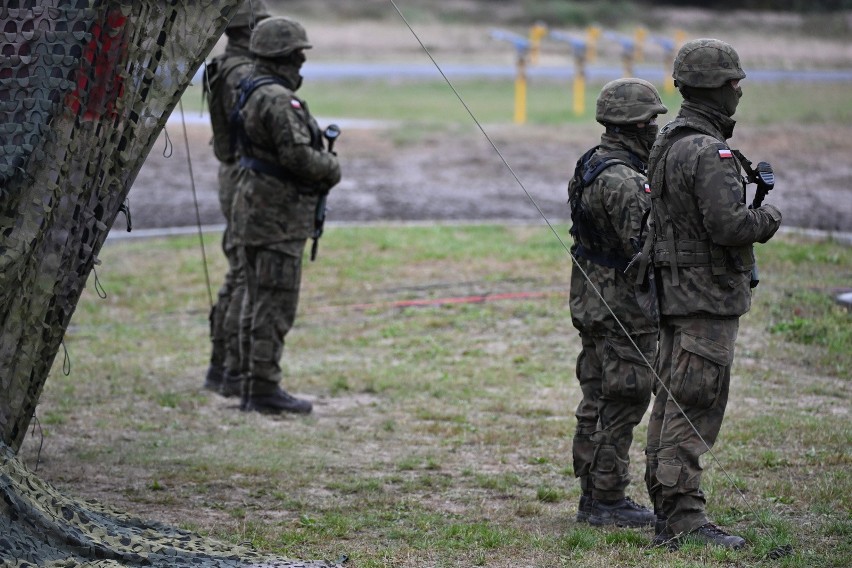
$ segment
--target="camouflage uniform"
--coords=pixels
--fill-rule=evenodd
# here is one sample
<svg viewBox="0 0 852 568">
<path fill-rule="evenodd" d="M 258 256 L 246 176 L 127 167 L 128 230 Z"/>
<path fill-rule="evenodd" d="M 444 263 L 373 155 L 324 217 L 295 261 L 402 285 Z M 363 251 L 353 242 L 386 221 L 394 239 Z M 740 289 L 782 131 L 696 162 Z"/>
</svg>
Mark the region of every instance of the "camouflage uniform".
<svg viewBox="0 0 852 568">
<path fill-rule="evenodd" d="M 747 206 L 740 164 L 725 142 L 733 133 L 735 121 L 731 119 L 741 92 L 732 81 L 744 78 L 735 50 L 718 40 L 695 40 L 684 45 L 675 63 L 675 75 L 685 99 L 677 118 L 662 129 L 649 159 L 649 184 L 652 192 L 653 268 L 656 273 L 661 318 L 660 347 L 657 370 L 665 388 L 657 393 L 648 429 L 646 484 L 659 519 L 657 537 L 673 538 L 689 532 L 711 543 L 737 548 L 745 544 L 742 538 L 729 535 L 708 521 L 700 482 L 702 470 L 699 458 L 715 443 L 725 412 L 739 318 L 749 309 L 751 298 L 750 279 L 754 263 L 753 242 L 766 242 L 779 228 L 782 214 L 770 204 L 753 210 Z"/>
<path fill-rule="evenodd" d="M 249 49 L 251 29 L 256 23 L 270 16 L 263 0 L 252 0 L 241 5 L 225 29 L 228 40 L 224 53 L 212 59 L 206 66 L 203 87 L 209 101 L 214 153 L 219 162 L 218 178 L 220 207 L 226 221 L 222 244 L 223 252 L 228 262 L 228 270 L 210 314 L 211 357 L 205 387 L 226 395 L 237 394 L 233 386 L 239 387 L 239 318 L 245 287 L 245 275 L 240 263 L 238 251 L 231 241 L 231 209 L 239 169 L 233 135 L 229 122 L 229 115 L 236 101 L 235 92 L 240 82 L 252 73 L 254 58 Z"/>
<path fill-rule="evenodd" d="M 657 324 L 640 310 L 634 291 L 635 268 L 626 271 L 629 260 L 636 254 L 644 217 L 651 204 L 645 185 L 645 161 L 657 130 L 653 124 L 637 128 L 636 123 L 648 124 L 658 114 L 667 112 L 653 86 L 639 79 L 622 79 L 605 85 L 598 100 L 598 121 L 607 126 L 600 145 L 587 152 L 578 162 L 574 178 L 569 186 L 569 202 L 572 207 L 572 253 L 577 265 L 572 269 L 570 303 L 573 324 L 580 332 L 582 348 L 577 360 L 576 373 L 584 397 L 576 409 L 577 426 L 573 442 L 574 473 L 580 480 L 583 492 L 578 520 L 599 524 L 644 525 L 653 521 L 653 514 L 624 497 L 629 480 L 629 449 L 633 439 L 633 429 L 641 420 L 649 405 L 653 378 L 650 366 L 656 352 Z M 619 505 L 605 514 L 598 510 L 606 503 Z"/>
<path fill-rule="evenodd" d="M 248 350 L 241 359 L 248 376 L 243 386 L 244 407 L 251 410 L 310 412 L 310 403 L 290 397 L 278 386 L 282 378 L 280 364 L 285 336 L 293 324 L 298 303 L 302 257 L 307 238 L 313 234 L 315 213 L 320 196 L 328 192 L 341 178 L 337 156 L 323 149 L 322 135 L 305 102 L 294 95 L 302 81 L 298 72 L 304 57 L 301 50 L 310 47 L 301 25 L 284 18 L 271 18 L 259 24 L 252 37 L 252 51 L 257 57 L 256 74 L 242 85 L 240 114 L 243 131 L 240 143 L 241 165 L 232 211 L 233 241 L 238 248 L 246 271 L 247 291 L 242 307 L 241 328 Z"/>
</svg>

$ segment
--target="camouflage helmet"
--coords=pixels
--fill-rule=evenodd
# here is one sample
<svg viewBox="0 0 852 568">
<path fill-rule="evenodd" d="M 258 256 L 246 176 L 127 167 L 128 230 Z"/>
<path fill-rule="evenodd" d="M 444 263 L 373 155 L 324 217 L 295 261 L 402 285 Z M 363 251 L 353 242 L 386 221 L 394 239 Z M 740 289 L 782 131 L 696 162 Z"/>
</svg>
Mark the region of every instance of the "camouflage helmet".
<svg viewBox="0 0 852 568">
<path fill-rule="evenodd" d="M 714 39 L 696 39 L 686 43 L 680 48 L 674 63 L 672 76 L 679 86 L 686 86 L 698 88 L 716 88 L 720 87 L 730 80 L 739 80 L 745 78 L 747 74 L 741 69 L 739 56 L 732 46 L 720 40 Z"/>
<path fill-rule="evenodd" d="M 312 47 L 308 40 L 306 32 L 303 26 L 297 22 L 283 17 L 271 17 L 259 23 L 252 34 L 249 48 L 252 53 L 258 56 L 268 58 L 276 58 L 285 56 L 298 49 L 306 49 Z"/>
<path fill-rule="evenodd" d="M 636 78 L 624 78 L 612 81 L 604 85 L 597 100 L 596 111 L 596 120 L 601 124 L 624 125 L 647 122 L 657 115 L 667 113 L 668 109 L 663 104 L 656 88 L 650 82 Z"/>
<path fill-rule="evenodd" d="M 254 27 L 252 25 L 272 16 L 264 0 L 244 0 L 237 9 L 227 25 L 225 29 L 230 29 L 244 27 Z"/>
</svg>

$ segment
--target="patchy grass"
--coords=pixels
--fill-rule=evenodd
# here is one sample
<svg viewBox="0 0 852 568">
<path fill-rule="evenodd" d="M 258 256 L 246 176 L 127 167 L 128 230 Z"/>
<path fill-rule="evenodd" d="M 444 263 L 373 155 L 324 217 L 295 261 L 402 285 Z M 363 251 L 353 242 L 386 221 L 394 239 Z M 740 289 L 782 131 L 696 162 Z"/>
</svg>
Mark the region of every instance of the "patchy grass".
<svg viewBox="0 0 852 568">
<path fill-rule="evenodd" d="M 250 541 L 259 549 L 289 557 L 337 559 L 345 553 L 356 567 L 459 566 L 840 566 L 852 555 L 850 437 L 848 368 L 836 365 L 850 351 L 841 315 L 819 310 L 817 296 L 849 281 L 850 249 L 781 235 L 759 249 L 762 281 L 751 312 L 742 321 L 728 415 L 713 458 L 707 458 L 705 487 L 712 518 L 750 541 L 743 551 L 723 551 L 692 544 L 675 553 L 647 548 L 651 530 L 597 529 L 573 521 L 580 492 L 570 465 L 575 409 L 581 395 L 572 374 L 579 346 L 567 306 L 569 256 L 544 226 L 328 227 L 317 263 L 306 263 L 300 315 L 287 343 L 285 388 L 316 403 L 312 416 L 274 418 L 239 412 L 234 403 L 200 389 L 209 354 L 207 293 L 196 241 L 192 238 L 115 242 L 101 250 L 98 276 L 107 298 L 100 299 L 89 282 L 65 339 L 72 370 L 65 376 L 59 356 L 37 411 L 45 441 L 38 458 L 38 434 L 26 439 L 20 455 L 32 466 L 40 458 L 39 474 L 68 492 L 232 542 Z M 828 339 L 808 342 L 782 325 L 788 315 L 785 302 L 808 290 L 805 317 Z M 645 424 L 638 428 L 632 454 L 633 498 L 648 503 L 642 485 Z M 792 543 L 794 554 L 780 561 L 768 559 L 773 548 Z M 211 272 L 216 283 L 225 271 L 225 260 L 213 254 Z M 207 235 L 208 250 L 215 250 L 219 235 Z M 839 341 L 841 355 L 830 352 Z"/>
</svg>

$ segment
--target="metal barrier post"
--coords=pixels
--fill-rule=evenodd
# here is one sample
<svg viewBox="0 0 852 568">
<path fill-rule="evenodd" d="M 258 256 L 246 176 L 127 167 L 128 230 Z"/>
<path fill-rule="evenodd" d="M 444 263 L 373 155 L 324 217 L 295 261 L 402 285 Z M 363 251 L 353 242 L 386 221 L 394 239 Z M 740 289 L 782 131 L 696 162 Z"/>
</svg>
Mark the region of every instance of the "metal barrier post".
<svg viewBox="0 0 852 568">
<path fill-rule="evenodd" d="M 562 32 L 554 31 L 550 33 L 550 37 L 555 40 L 567 43 L 571 46 L 574 62 L 575 71 L 573 81 L 573 101 L 572 108 L 575 115 L 580 116 L 584 114 L 585 110 L 586 70 L 586 62 L 589 51 L 587 42 L 583 40 Z"/>
<path fill-rule="evenodd" d="M 516 34 L 502 30 L 491 30 L 491 38 L 501 41 L 507 41 L 513 44 L 516 50 L 516 69 L 514 107 L 514 122 L 517 124 L 525 124 L 527 116 L 527 82 L 526 71 L 527 59 L 529 55 L 531 43 L 528 39 Z"/>
</svg>

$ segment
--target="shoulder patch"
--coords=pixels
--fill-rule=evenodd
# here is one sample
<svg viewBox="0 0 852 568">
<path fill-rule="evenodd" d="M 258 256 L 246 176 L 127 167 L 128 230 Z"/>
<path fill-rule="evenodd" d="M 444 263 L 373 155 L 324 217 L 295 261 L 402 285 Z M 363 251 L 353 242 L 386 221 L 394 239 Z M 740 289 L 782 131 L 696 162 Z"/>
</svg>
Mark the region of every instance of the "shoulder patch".
<svg viewBox="0 0 852 568">
<path fill-rule="evenodd" d="M 301 109 L 302 107 L 301 102 L 297 99 L 294 98 L 290 100 L 290 104 L 292 108 Z"/>
<path fill-rule="evenodd" d="M 644 186 L 644 192 L 647 193 L 651 194 L 651 189 L 648 183 L 645 183 Z"/>
<path fill-rule="evenodd" d="M 733 154 L 731 150 L 726 148 L 722 148 L 724 149 L 719 149 L 718 152 L 720 159 L 729 159 L 733 158 Z"/>
</svg>

